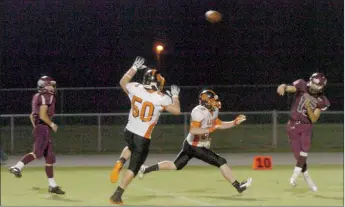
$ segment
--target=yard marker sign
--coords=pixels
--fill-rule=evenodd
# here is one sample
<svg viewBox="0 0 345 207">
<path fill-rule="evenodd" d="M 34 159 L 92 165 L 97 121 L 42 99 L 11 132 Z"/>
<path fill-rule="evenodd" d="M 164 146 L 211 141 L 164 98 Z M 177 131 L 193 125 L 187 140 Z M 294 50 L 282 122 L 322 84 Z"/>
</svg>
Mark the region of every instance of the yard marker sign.
<svg viewBox="0 0 345 207">
<path fill-rule="evenodd" d="M 257 170 L 271 170 L 272 168 L 272 157 L 270 156 L 255 156 L 253 160 L 252 169 Z"/>
</svg>

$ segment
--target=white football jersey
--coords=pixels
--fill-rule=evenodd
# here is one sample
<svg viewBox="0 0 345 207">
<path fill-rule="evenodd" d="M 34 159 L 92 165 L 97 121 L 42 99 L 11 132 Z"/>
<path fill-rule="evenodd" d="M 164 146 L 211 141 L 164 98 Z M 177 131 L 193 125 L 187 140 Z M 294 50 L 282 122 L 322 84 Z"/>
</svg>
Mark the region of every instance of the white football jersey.
<svg viewBox="0 0 345 207">
<path fill-rule="evenodd" d="M 137 135 L 150 139 L 151 138 L 151 134 L 157 122 L 162 111 L 164 111 L 165 107 L 172 104 L 172 100 L 169 96 L 158 91 L 150 92 L 146 90 L 142 84 L 134 82 L 132 82 L 125 85 L 128 91 L 128 95 L 131 101 L 131 109 L 129 114 L 128 123 L 126 129 Z"/>
<path fill-rule="evenodd" d="M 191 115 L 191 123 L 194 122 L 198 122 L 200 126 L 200 128 L 209 128 L 215 125 L 216 121 L 218 118 L 219 111 L 218 109 L 212 112 L 211 112 L 205 107 L 201 105 L 198 105 L 192 110 Z M 211 143 L 211 138 L 208 133 L 201 135 L 194 135 L 190 133 L 189 133 L 186 138 L 187 142 L 191 145 L 193 146 L 204 147 L 209 148 Z"/>
</svg>

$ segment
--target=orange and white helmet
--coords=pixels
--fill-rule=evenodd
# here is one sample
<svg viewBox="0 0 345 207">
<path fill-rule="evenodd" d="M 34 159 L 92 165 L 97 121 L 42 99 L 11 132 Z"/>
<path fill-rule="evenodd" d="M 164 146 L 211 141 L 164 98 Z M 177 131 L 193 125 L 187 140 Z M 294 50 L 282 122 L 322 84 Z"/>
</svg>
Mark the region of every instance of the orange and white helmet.
<svg viewBox="0 0 345 207">
<path fill-rule="evenodd" d="M 221 102 L 219 100 L 218 96 L 214 91 L 210 90 L 205 90 L 201 92 L 199 96 L 199 104 L 206 107 L 208 109 L 212 111 L 216 110 L 221 108 Z"/>
</svg>

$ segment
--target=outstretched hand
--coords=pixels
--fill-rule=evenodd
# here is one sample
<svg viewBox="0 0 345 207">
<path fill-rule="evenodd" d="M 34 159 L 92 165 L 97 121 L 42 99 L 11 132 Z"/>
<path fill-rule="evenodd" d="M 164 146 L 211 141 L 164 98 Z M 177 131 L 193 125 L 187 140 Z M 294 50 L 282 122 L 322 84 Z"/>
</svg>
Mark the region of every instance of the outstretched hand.
<svg viewBox="0 0 345 207">
<path fill-rule="evenodd" d="M 235 121 L 235 125 L 241 124 L 242 122 L 246 121 L 246 116 L 244 115 L 240 115 L 236 117 Z"/>
<path fill-rule="evenodd" d="M 140 70 L 146 68 L 144 67 L 145 59 L 142 57 L 138 56 L 138 58 L 137 56 L 132 66 L 133 69 L 136 70 Z"/>
</svg>

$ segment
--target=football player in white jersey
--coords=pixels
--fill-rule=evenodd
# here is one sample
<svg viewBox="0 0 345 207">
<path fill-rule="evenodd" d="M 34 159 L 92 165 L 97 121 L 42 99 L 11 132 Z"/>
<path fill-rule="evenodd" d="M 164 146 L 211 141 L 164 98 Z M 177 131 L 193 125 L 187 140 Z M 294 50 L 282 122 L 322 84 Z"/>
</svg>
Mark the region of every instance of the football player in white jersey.
<svg viewBox="0 0 345 207">
<path fill-rule="evenodd" d="M 211 137 L 209 135 L 217 129 L 226 129 L 234 127 L 247 119 L 244 115 L 239 115 L 235 120 L 227 122 L 221 121 L 218 117 L 219 110 L 221 107 L 221 103 L 219 100 L 217 95 L 212 90 L 204 90 L 199 97 L 199 105 L 192 110 L 191 117 L 190 131 L 184 142 L 181 150 L 174 162 L 170 161 L 163 161 L 155 165 L 148 167 L 144 165 L 141 168 L 139 172 L 139 178 L 143 178 L 144 174 L 160 170 L 182 170 L 192 158 L 196 158 L 219 168 L 222 174 L 236 189 L 240 193 L 246 190 L 252 183 L 252 177 L 240 183 L 236 179 L 232 173 L 232 171 L 224 158 L 210 150 Z"/>
<path fill-rule="evenodd" d="M 165 110 L 175 115 L 180 115 L 180 108 L 179 95 L 180 89 L 175 85 L 171 85 L 171 91 L 169 91 L 169 96 L 160 92 L 163 88 L 165 80 L 159 73 L 157 70 L 149 68 L 144 65 L 145 59 L 140 57 L 137 57 L 131 68 L 125 74 L 120 81 L 121 87 L 129 97 L 131 102 L 131 109 L 129 113 L 128 122 L 124 132 L 125 140 L 127 145 L 123 150 L 119 159 L 116 163 L 111 173 L 110 178 L 111 182 L 113 183 L 117 182 L 120 171 L 127 160 L 131 157 L 129 166 L 116 190 L 110 199 L 111 203 L 118 204 L 122 204 L 122 194 L 132 180 L 137 174 L 141 166 L 145 161 L 149 152 L 149 148 L 152 130 L 157 123 L 161 112 Z M 137 70 L 146 69 L 142 83 L 130 82 Z"/>
</svg>

